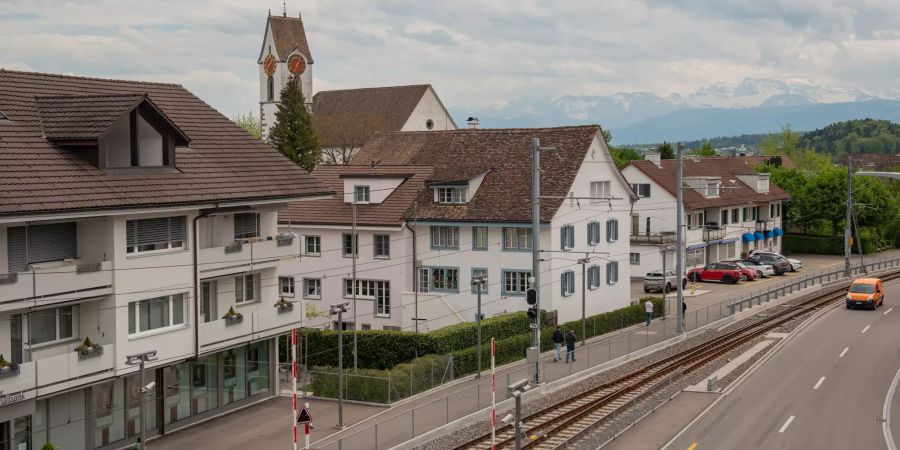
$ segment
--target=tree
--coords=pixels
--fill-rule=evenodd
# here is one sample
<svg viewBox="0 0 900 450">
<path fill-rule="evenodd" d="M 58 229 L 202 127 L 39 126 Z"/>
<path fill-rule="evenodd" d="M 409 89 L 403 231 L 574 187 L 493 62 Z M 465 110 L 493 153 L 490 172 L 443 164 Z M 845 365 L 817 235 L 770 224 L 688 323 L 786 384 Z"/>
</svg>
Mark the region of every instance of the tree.
<svg viewBox="0 0 900 450">
<path fill-rule="evenodd" d="M 700 148 L 692 150 L 691 154 L 703 157 L 715 157 L 719 155 L 715 150 L 710 142 L 705 142 Z"/>
<path fill-rule="evenodd" d="M 661 159 L 675 159 L 676 157 L 675 153 L 673 149 L 672 145 L 665 141 L 656 149 L 661 155 Z"/>
<path fill-rule="evenodd" d="M 311 172 L 319 162 L 321 158 L 321 150 L 316 136 L 312 127 L 312 119 L 297 79 L 292 76 L 281 92 L 281 100 L 275 113 L 275 122 L 268 137 L 269 143 L 284 155 L 309 172 Z"/>
<path fill-rule="evenodd" d="M 628 147 L 624 147 L 618 148 L 614 147 L 610 147 L 610 150 L 614 159 L 616 166 L 621 169 L 623 167 L 630 161 L 644 159 L 644 156 L 639 151 L 634 148 Z"/>
<path fill-rule="evenodd" d="M 245 114 L 238 114 L 232 117 L 232 121 L 256 139 L 261 139 L 262 132 L 261 123 L 258 117 L 254 115 L 252 111 Z"/>
<path fill-rule="evenodd" d="M 387 124 L 384 118 L 358 112 L 338 115 L 331 115 L 317 114 L 314 128 L 322 146 L 323 161 L 332 164 L 348 164 L 354 152 L 361 147 L 374 131 L 387 129 Z"/>
<path fill-rule="evenodd" d="M 602 132 L 604 139 L 608 146 L 612 138 L 612 132 L 606 129 L 603 129 Z"/>
</svg>

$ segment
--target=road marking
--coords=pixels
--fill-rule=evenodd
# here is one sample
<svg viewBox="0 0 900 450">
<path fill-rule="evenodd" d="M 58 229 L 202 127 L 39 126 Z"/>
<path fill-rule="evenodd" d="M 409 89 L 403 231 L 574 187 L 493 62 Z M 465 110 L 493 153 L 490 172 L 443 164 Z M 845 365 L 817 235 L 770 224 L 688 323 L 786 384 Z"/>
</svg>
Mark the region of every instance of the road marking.
<svg viewBox="0 0 900 450">
<path fill-rule="evenodd" d="M 848 351 L 849 351 L 849 347 L 845 347 L 843 351 L 840 353 L 839 358 L 843 358 Z"/>
<path fill-rule="evenodd" d="M 883 421 L 882 422 L 883 433 L 885 441 L 889 450 L 898 450 L 893 438 L 890 424 L 891 414 L 891 406 L 900 377 L 900 370 L 899 368 L 894 377 L 884 401 L 882 417 Z"/>
<path fill-rule="evenodd" d="M 889 313 L 894 309 L 892 308 L 890 308 L 884 312 L 883 315 L 885 315 Z"/>
<path fill-rule="evenodd" d="M 784 433 L 784 432 L 789 426 L 791 424 L 795 417 L 794 415 L 791 415 L 779 430 L 778 432 L 780 433 Z"/>
<path fill-rule="evenodd" d="M 816 390 L 817 390 L 824 381 L 826 377 L 822 376 L 814 386 L 813 389 Z"/>
<path fill-rule="evenodd" d="M 866 333 L 866 332 L 870 327 L 870 325 L 868 325 L 860 332 L 862 333 Z"/>
<path fill-rule="evenodd" d="M 687 450 L 694 450 L 697 446 L 698 445 L 695 441 L 692 445 L 689 446 Z"/>
</svg>

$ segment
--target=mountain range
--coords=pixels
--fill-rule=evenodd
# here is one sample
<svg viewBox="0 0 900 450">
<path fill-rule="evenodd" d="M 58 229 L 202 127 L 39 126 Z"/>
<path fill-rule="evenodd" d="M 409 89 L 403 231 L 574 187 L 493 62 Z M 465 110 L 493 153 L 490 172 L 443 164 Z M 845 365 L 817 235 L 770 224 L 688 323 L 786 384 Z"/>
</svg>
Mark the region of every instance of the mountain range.
<svg viewBox="0 0 900 450">
<path fill-rule="evenodd" d="M 737 84 L 719 83 L 701 88 L 687 95 L 672 94 L 666 97 L 649 92 L 624 92 L 606 96 L 568 95 L 556 98 L 522 98 L 500 105 L 483 108 L 450 108 L 455 117 L 478 116 L 482 127 L 535 127 L 598 123 L 613 133 L 613 143 L 617 145 L 706 138 L 718 136 L 772 132 L 788 122 L 797 130 L 809 130 L 822 127 L 835 121 L 869 117 L 896 121 L 900 120 L 900 93 L 875 94 L 859 89 L 819 85 L 807 80 L 779 80 L 747 78 Z"/>
</svg>

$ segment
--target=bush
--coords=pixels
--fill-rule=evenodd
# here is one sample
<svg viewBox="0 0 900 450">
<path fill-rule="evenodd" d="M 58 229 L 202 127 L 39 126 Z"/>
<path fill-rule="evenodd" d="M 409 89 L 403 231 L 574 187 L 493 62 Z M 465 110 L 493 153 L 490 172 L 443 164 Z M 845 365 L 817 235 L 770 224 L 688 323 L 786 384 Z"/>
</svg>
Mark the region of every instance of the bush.
<svg viewBox="0 0 900 450">
<path fill-rule="evenodd" d="M 408 363 L 399 364 L 392 369 L 386 370 L 371 369 L 345 370 L 344 379 L 344 399 L 386 404 L 430 389 L 452 378 L 454 373 L 448 367 L 449 358 L 439 355 L 426 355 L 412 360 Z M 333 367 L 317 367 L 312 368 L 308 388 L 315 396 L 335 398 L 338 396 L 338 378 L 337 369 Z"/>
<path fill-rule="evenodd" d="M 435 353 L 448 353 L 468 348 L 477 344 L 477 327 L 475 321 L 451 325 L 434 331 L 428 334 L 435 339 Z M 532 320 L 527 317 L 527 313 L 523 311 L 485 319 L 481 321 L 482 336 L 489 340 L 491 336 L 498 340 L 504 339 L 521 334 L 528 330 Z M 547 324 L 547 312 L 542 310 L 542 323 Z"/>
<path fill-rule="evenodd" d="M 843 235 L 837 237 L 791 234 L 785 234 L 783 242 L 783 251 L 787 254 L 800 253 L 819 254 L 840 255 L 844 255 Z M 861 228 L 861 239 L 864 254 L 872 254 L 887 246 L 887 242 L 874 230 L 867 228 Z M 854 254 L 858 254 L 857 245 L 855 241 L 852 250 Z"/>
</svg>

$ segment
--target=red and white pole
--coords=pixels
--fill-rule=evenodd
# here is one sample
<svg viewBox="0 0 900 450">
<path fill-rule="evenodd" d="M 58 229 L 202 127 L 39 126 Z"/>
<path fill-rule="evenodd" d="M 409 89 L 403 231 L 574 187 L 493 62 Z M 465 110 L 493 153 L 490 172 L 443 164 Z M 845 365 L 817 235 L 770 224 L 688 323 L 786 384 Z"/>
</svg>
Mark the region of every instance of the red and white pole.
<svg viewBox="0 0 900 450">
<path fill-rule="evenodd" d="M 496 450 L 496 430 L 497 426 L 496 407 L 495 403 L 496 385 L 495 360 L 495 340 L 493 336 L 491 339 L 491 414 L 491 446 L 492 450 Z"/>
<path fill-rule="evenodd" d="M 297 450 L 297 365 L 296 356 L 297 354 L 296 329 L 292 329 L 291 346 L 292 374 L 292 416 L 293 438 L 293 446 L 294 450 Z M 308 434 L 308 424 L 306 428 Z M 307 437 L 307 443 L 308 441 L 308 436 Z"/>
<path fill-rule="evenodd" d="M 310 423 L 304 423 L 304 428 L 305 450 L 310 450 Z M 309 404 L 305 402 L 305 407 L 309 410 Z"/>
</svg>

